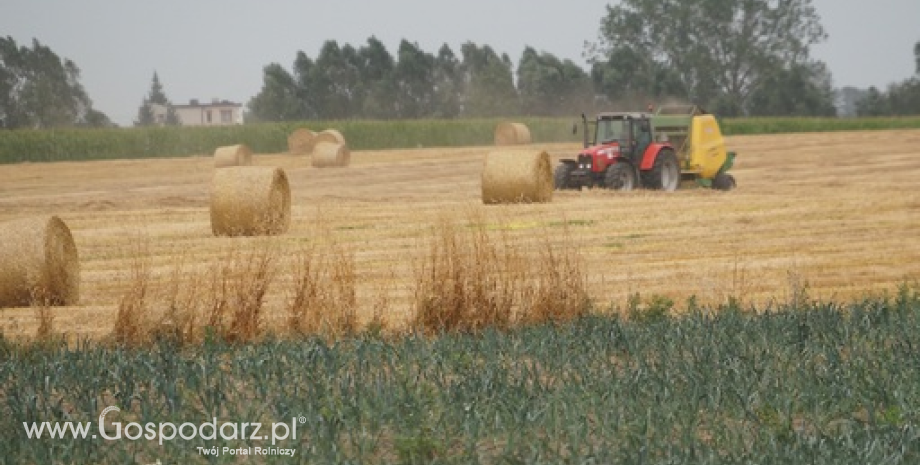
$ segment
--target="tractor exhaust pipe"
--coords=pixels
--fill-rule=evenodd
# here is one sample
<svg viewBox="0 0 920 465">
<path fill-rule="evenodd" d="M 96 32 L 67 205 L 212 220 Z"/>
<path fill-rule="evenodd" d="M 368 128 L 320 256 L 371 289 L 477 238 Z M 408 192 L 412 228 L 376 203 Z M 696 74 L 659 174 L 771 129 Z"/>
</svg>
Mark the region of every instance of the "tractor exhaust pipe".
<svg viewBox="0 0 920 465">
<path fill-rule="evenodd" d="M 581 116 L 582 117 L 583 131 L 583 146 L 586 150 L 589 146 L 589 142 L 588 125 L 586 116 L 583 112 Z"/>
</svg>

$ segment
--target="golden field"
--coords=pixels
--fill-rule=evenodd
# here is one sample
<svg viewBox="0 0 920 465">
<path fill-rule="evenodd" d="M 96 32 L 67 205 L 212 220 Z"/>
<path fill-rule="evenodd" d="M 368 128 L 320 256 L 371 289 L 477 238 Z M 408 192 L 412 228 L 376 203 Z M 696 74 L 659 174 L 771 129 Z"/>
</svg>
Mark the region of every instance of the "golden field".
<svg viewBox="0 0 920 465">
<path fill-rule="evenodd" d="M 639 191 L 625 194 L 598 190 L 556 192 L 550 204 L 482 206 L 479 179 L 485 154 L 495 147 L 352 152 L 350 168 L 312 169 L 308 158 L 281 154 L 255 154 L 253 164 L 284 167 L 292 189 L 292 227 L 285 235 L 268 238 L 214 238 L 209 223 L 210 182 L 214 163 L 210 156 L 171 159 L 73 162 L 0 165 L 0 221 L 35 215 L 58 215 L 69 225 L 77 245 L 82 269 L 80 306 L 54 308 L 54 330 L 75 337 L 101 338 L 112 331 L 119 302 L 131 286 L 133 265 L 139 260 L 148 263 L 155 282 L 166 281 L 173 271 L 190 272 L 234 251 L 269 248 L 277 254 L 277 276 L 266 298 L 266 326 L 283 332 L 292 258 L 298 250 L 316 243 L 322 248 L 331 244 L 353 255 L 361 320 L 366 321 L 377 301 L 386 300 L 387 321 L 399 327 L 410 313 L 414 268 L 425 255 L 435 226 L 445 219 L 461 226 L 484 220 L 489 230 L 528 250 L 569 241 L 580 254 L 597 309 L 622 308 L 631 294 L 666 296 L 679 304 L 693 295 L 700 304 L 719 304 L 735 297 L 746 305 L 785 302 L 804 291 L 813 300 L 846 300 L 894 290 L 899 284 L 920 279 L 920 130 L 898 130 L 728 137 L 729 149 L 739 153 L 733 172 L 739 188 L 729 193 L 686 188 L 674 193 Z M 34 308 L 0 310 L 0 332 L 13 336 L 34 334 L 38 324 Z M 578 144 L 529 145 L 534 150 L 547 150 L 555 159 L 576 154 Z"/>
</svg>

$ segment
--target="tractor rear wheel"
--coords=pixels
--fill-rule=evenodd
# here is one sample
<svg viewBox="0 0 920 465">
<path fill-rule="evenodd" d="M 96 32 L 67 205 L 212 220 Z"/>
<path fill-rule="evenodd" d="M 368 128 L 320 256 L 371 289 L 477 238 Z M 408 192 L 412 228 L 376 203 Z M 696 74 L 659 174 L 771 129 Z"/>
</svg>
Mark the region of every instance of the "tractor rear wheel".
<svg viewBox="0 0 920 465">
<path fill-rule="evenodd" d="M 608 168 L 605 175 L 605 187 L 612 190 L 625 191 L 633 191 L 636 187 L 637 181 L 636 172 L 631 164 L 624 162 L 618 162 Z"/>
<path fill-rule="evenodd" d="M 720 173 L 713 179 L 712 186 L 714 189 L 724 191 L 730 191 L 736 187 L 736 183 L 734 178 L 732 175 L 724 173 Z"/>
<path fill-rule="evenodd" d="M 577 189 L 577 187 L 572 185 L 571 178 L 571 173 L 573 169 L 572 165 L 568 163 L 563 163 L 558 165 L 554 173 L 554 185 L 556 190 Z"/>
<path fill-rule="evenodd" d="M 668 192 L 674 191 L 679 187 L 681 177 L 679 165 L 676 156 L 672 150 L 665 149 L 659 153 L 651 170 L 643 174 L 643 180 L 645 185 L 651 189 L 667 191 Z"/>
</svg>

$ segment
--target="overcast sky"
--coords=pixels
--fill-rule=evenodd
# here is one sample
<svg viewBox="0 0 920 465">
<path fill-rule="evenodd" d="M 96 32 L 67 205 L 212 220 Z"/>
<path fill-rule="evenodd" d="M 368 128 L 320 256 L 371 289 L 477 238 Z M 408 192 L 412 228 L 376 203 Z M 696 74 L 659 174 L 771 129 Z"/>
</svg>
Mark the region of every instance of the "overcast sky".
<svg viewBox="0 0 920 465">
<path fill-rule="evenodd" d="M 378 37 L 394 55 L 401 39 L 406 38 L 432 54 L 445 42 L 459 55 L 460 45 L 469 41 L 509 54 L 515 64 L 526 45 L 584 65 L 584 41 L 597 41 L 600 20 L 611 0 L 546 1 L 502 0 L 395 0 L 384 2 L 365 0 L 307 1 L 283 0 L 166 0 L 146 2 L 119 0 L 0 0 L 0 36 L 10 36 L 23 46 L 35 38 L 81 68 L 83 84 L 96 107 L 120 125 L 130 125 L 149 88 L 154 70 L 158 73 L 166 94 L 174 103 L 221 98 L 244 104 L 261 89 L 263 66 L 276 61 L 289 69 L 299 49 L 315 59 L 324 41 L 332 39 L 359 47 L 372 35 Z M 883 87 L 914 74 L 913 45 L 920 40 L 920 0 L 813 0 L 830 39 L 813 49 L 813 56 L 828 63 L 836 86 Z"/>
</svg>

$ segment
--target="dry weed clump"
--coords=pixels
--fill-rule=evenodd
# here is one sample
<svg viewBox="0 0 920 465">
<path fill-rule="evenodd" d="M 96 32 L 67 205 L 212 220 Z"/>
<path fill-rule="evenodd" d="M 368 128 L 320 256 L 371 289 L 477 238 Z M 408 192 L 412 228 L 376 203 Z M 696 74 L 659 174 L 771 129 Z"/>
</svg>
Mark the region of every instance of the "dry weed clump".
<svg viewBox="0 0 920 465">
<path fill-rule="evenodd" d="M 562 322 L 585 314 L 590 307 L 583 264 L 572 245 L 556 248 L 546 238 L 536 253 L 515 242 L 504 232 L 490 232 L 482 222 L 475 222 L 472 229 L 462 232 L 451 221 L 443 220 L 436 228 L 425 252 L 417 261 L 414 274 L 413 327 L 427 333 L 454 332 L 476 332 L 487 327 L 506 328 L 516 323 Z"/>
<path fill-rule="evenodd" d="M 469 233 L 460 233 L 456 225 L 443 219 L 435 229 L 428 245 L 427 254 L 416 263 L 414 277 L 414 326 L 422 331 L 433 332 L 455 331 L 462 332 L 473 332 L 489 327 L 506 328 L 510 324 L 517 299 L 516 284 L 521 278 L 522 267 L 517 252 L 506 242 L 496 242 L 482 224 Z"/>
<path fill-rule="evenodd" d="M 583 260 L 573 243 L 568 227 L 558 241 L 562 244 L 556 247 L 547 232 L 543 236 L 534 268 L 536 272 L 532 274 L 525 289 L 524 304 L 521 316 L 522 323 L 564 323 L 586 315 L 590 311 L 592 303 L 588 293 L 587 276 Z"/>
<path fill-rule="evenodd" d="M 228 250 L 200 270 L 186 270 L 183 262 L 176 262 L 167 278 L 159 279 L 152 273 L 149 263 L 149 255 L 138 254 L 134 257 L 127 290 L 120 300 L 113 336 L 115 343 L 133 347 L 165 339 L 180 345 L 201 342 L 209 333 L 227 342 L 248 342 L 258 340 L 263 333 L 263 309 L 266 295 L 276 276 L 277 251 L 267 245 L 260 245 L 248 250 Z"/>
<path fill-rule="evenodd" d="M 148 342 L 151 331 L 151 324 L 148 309 L 148 299 L 151 282 L 151 275 L 149 263 L 149 254 L 145 248 L 136 250 L 131 262 L 128 290 L 120 299 L 112 336 L 117 344 L 128 346 L 135 346 L 142 345 Z"/>
<path fill-rule="evenodd" d="M 328 336 L 332 338 L 355 334 L 358 329 L 358 308 L 356 288 L 356 272 L 354 255 L 338 243 L 328 247 L 323 247 L 321 253 L 315 244 L 301 250 L 295 257 L 292 263 L 292 284 L 289 294 L 288 304 L 289 324 L 292 331 L 297 334 L 314 334 Z"/>
<path fill-rule="evenodd" d="M 54 316 L 52 311 L 53 299 L 45 292 L 38 290 L 33 294 L 31 306 L 34 310 L 38 325 L 36 332 L 35 339 L 39 341 L 47 341 L 53 339 L 54 323 Z"/>
</svg>

